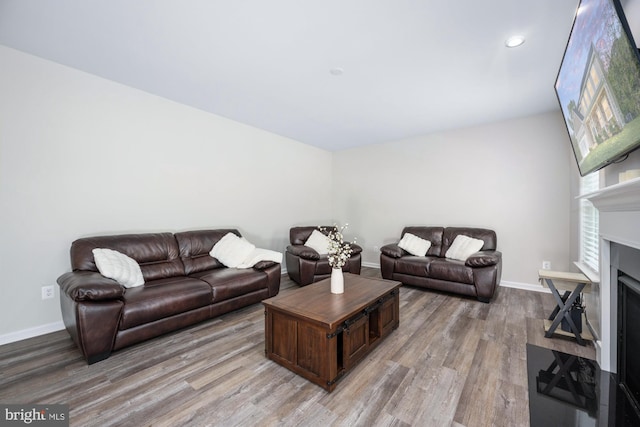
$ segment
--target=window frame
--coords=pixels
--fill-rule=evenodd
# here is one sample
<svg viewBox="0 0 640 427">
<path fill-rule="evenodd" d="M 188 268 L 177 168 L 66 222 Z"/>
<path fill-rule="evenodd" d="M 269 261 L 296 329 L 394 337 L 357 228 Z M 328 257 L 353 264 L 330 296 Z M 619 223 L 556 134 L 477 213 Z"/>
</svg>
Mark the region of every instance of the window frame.
<svg viewBox="0 0 640 427">
<path fill-rule="evenodd" d="M 579 203 L 579 263 L 590 270 L 595 274 L 599 274 L 599 261 L 600 257 L 599 248 L 600 244 L 599 227 L 599 212 L 590 201 L 582 196 Z M 600 188 L 600 175 L 599 170 L 580 178 L 579 189 L 581 196 L 601 189 Z"/>
</svg>

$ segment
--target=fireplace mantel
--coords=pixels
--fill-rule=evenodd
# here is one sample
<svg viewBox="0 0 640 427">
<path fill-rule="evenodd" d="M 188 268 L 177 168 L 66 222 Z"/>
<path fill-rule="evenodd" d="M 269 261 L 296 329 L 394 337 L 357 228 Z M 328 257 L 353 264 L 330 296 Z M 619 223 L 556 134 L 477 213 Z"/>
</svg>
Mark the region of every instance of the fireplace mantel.
<svg viewBox="0 0 640 427">
<path fill-rule="evenodd" d="M 636 178 L 625 182 L 606 187 L 600 190 L 580 196 L 580 198 L 584 198 L 588 200 L 601 212 L 640 211 L 640 178 Z"/>
</svg>

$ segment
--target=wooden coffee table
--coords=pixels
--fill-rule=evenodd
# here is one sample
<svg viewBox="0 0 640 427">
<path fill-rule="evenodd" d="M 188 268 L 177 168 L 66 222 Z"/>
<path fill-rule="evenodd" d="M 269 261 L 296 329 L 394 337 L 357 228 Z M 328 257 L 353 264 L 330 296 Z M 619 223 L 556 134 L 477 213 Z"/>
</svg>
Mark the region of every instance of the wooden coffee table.
<svg viewBox="0 0 640 427">
<path fill-rule="evenodd" d="M 400 282 L 366 277 L 344 273 L 345 293 L 337 295 L 330 292 L 330 279 L 326 279 L 279 296 L 262 301 L 265 307 L 265 355 L 270 359 L 331 392 L 339 379 L 351 369 L 399 325 L 399 292 Z"/>
</svg>

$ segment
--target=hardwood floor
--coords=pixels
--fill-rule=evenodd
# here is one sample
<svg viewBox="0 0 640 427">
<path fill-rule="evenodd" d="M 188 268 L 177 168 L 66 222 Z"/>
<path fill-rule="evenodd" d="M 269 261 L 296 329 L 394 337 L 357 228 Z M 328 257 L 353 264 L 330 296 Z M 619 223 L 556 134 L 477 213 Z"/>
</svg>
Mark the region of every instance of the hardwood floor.
<svg viewBox="0 0 640 427">
<path fill-rule="evenodd" d="M 554 307 L 552 295 L 500 287 L 490 305 L 470 299 L 403 286 L 400 290 L 400 327 L 338 383 L 336 390 L 331 394 L 264 357 L 264 308 L 258 304 L 115 353 L 107 360 L 87 366 L 65 330 L 0 347 L 0 403 L 69 404 L 71 426 L 205 426 L 303 425 L 334 426 L 529 426 L 526 360 L 526 342 L 595 359 L 593 344 L 583 347 L 568 339 L 543 337 L 543 320 Z M 282 277 L 281 294 L 297 286 L 286 277 Z M 363 275 L 379 278 L 379 269 L 363 268 Z"/>
</svg>

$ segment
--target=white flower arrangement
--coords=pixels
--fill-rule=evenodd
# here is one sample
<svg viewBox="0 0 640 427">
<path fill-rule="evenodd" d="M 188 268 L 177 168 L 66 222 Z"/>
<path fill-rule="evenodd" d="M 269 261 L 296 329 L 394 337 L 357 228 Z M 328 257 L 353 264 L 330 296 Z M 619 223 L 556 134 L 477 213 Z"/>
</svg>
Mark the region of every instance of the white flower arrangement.
<svg viewBox="0 0 640 427">
<path fill-rule="evenodd" d="M 349 242 L 345 242 L 342 233 L 348 226 L 347 224 L 339 228 L 336 224 L 332 230 L 329 230 L 328 237 L 330 241 L 328 252 L 328 259 L 329 265 L 333 268 L 342 268 L 350 257 L 353 251 Z M 320 231 L 326 231 L 325 227 L 319 227 Z"/>
</svg>

